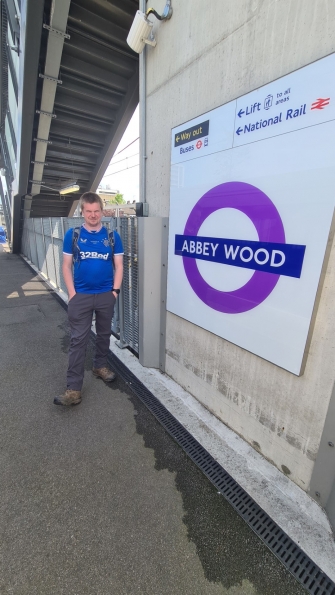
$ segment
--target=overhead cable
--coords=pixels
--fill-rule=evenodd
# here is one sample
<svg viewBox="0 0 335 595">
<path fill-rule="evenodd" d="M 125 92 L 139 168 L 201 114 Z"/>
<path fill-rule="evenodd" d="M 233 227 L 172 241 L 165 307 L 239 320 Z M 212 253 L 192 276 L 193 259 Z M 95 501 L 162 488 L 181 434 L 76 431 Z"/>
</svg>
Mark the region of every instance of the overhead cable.
<svg viewBox="0 0 335 595">
<path fill-rule="evenodd" d="M 115 153 L 113 157 L 119 154 L 129 147 L 130 146 L 135 142 L 140 139 L 139 138 L 138 136 L 136 139 L 135 139 L 125 147 L 116 153 Z"/>
<path fill-rule="evenodd" d="M 104 175 L 102 179 L 107 178 L 105 177 L 109 177 L 116 174 L 127 170 L 132 168 L 140 166 L 138 165 L 140 164 L 135 164 L 135 165 L 125 168 L 122 169 L 117 171 L 117 172 L 110 173 L 106 175 Z"/>
</svg>

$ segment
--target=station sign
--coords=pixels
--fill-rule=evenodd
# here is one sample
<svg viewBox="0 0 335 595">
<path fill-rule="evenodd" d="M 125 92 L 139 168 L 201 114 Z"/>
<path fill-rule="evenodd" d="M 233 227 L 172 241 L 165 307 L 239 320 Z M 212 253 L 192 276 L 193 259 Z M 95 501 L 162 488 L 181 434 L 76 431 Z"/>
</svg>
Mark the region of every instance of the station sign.
<svg viewBox="0 0 335 595">
<path fill-rule="evenodd" d="M 204 137 L 208 137 L 209 131 L 209 120 L 200 123 L 185 130 L 180 131 L 175 134 L 175 141 L 174 143 L 176 147 L 191 142 L 189 141 L 194 141 L 198 144 L 199 148 L 203 145 L 201 139 Z M 205 138 L 204 143 L 206 147 L 206 140 Z"/>
<path fill-rule="evenodd" d="M 335 206 L 335 169 L 333 164 L 335 129 L 335 55 L 331 55 L 173 129 L 171 147 L 171 186 L 167 310 L 297 375 L 302 373 L 315 303 Z"/>
</svg>

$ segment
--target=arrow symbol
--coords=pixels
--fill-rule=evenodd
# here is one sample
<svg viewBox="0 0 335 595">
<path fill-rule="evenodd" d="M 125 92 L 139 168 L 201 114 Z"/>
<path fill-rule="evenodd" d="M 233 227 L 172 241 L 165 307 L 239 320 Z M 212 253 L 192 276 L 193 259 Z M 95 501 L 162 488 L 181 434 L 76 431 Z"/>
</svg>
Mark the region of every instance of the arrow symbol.
<svg viewBox="0 0 335 595">
<path fill-rule="evenodd" d="M 239 135 L 240 135 L 241 132 L 243 132 L 243 129 L 239 127 L 236 131 L 236 134 Z"/>
<path fill-rule="evenodd" d="M 177 143 L 180 139 L 180 137 L 178 136 L 176 136 L 176 139 L 175 139 Z"/>
<path fill-rule="evenodd" d="M 244 113 L 245 113 L 244 110 L 240 109 L 238 113 L 238 116 L 241 118 Z"/>
</svg>

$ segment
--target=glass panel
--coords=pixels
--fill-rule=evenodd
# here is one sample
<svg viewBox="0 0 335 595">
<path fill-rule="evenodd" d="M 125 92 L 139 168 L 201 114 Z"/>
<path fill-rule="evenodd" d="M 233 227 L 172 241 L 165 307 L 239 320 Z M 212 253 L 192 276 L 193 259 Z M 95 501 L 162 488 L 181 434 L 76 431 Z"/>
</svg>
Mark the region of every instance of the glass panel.
<svg viewBox="0 0 335 595">
<path fill-rule="evenodd" d="M 17 129 L 17 106 L 13 83 L 11 73 L 9 69 L 8 71 L 8 103 L 11 115 L 13 127 L 15 132 Z"/>
<path fill-rule="evenodd" d="M 17 80 L 19 79 L 19 57 L 17 53 L 13 50 L 9 50 L 11 53 L 12 60 L 16 74 Z M 8 42 L 9 46 L 13 47 L 17 46 L 12 36 L 9 24 L 8 25 L 7 35 L 8 37 Z"/>
<path fill-rule="evenodd" d="M 5 126 L 5 133 L 9 154 L 13 172 L 13 175 L 15 175 L 16 169 L 16 158 L 14 148 L 13 146 L 11 133 L 10 126 L 8 121 L 8 117 L 6 115 Z"/>
</svg>

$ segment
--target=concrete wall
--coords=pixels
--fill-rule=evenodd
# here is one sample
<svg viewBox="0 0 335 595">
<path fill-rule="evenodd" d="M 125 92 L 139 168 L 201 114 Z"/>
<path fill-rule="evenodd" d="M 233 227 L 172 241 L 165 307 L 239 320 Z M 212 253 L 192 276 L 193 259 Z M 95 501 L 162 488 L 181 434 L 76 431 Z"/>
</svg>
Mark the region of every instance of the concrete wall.
<svg viewBox="0 0 335 595">
<path fill-rule="evenodd" d="M 147 49 L 147 196 L 151 216 L 169 216 L 170 147 L 171 128 L 255 89 L 335 51 L 335 3 L 331 0 L 213 0 L 207 2 L 197 0 L 172 0 L 173 16 L 169 22 L 155 22 L 156 49 Z M 302 488 L 308 490 L 335 376 L 335 318 L 333 304 L 335 281 L 335 252 L 333 248 L 329 259 L 304 374 L 299 378 L 192 324 L 169 313 L 167 317 L 167 373 L 191 393 L 226 424 L 242 436 Z M 161 13 L 165 0 L 153 0 L 151 6 Z"/>
</svg>

